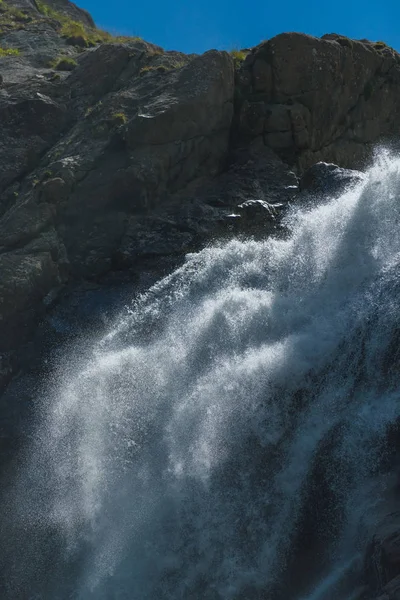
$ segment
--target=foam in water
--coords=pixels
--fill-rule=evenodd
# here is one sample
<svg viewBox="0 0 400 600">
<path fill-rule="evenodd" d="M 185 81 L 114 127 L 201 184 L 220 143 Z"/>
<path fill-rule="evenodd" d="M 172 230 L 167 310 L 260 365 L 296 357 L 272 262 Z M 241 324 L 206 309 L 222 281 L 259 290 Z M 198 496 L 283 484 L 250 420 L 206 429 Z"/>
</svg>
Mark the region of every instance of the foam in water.
<svg viewBox="0 0 400 600">
<path fill-rule="evenodd" d="M 400 417 L 394 334 L 397 330 L 399 278 L 400 160 L 383 156 L 357 188 L 311 209 L 295 209 L 287 219 L 293 235 L 288 240 L 234 241 L 188 256 L 184 265 L 145 294 L 121 316 L 112 331 L 97 344 L 84 363 L 68 356 L 43 400 L 41 420 L 33 446 L 29 449 L 13 493 L 18 502 L 9 539 L 10 578 L 8 592 L 62 600 L 251 599 L 338 600 L 338 586 L 362 551 L 371 526 L 376 495 L 370 493 L 384 453 L 387 429 Z M 343 599 L 357 586 L 350 577 Z"/>
</svg>

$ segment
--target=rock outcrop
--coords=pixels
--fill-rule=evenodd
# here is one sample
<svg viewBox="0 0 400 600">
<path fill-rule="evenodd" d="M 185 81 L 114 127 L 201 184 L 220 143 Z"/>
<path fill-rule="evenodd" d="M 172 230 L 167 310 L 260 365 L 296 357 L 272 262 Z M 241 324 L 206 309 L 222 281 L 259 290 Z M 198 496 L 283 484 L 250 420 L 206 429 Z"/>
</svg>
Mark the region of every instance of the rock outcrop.
<svg viewBox="0 0 400 600">
<path fill-rule="evenodd" d="M 266 144 L 288 161 L 297 163 L 302 169 L 322 160 L 328 160 L 349 168 L 359 167 L 368 155 L 370 144 L 389 137 L 400 127 L 400 110 L 398 102 L 400 87 L 400 55 L 383 44 L 352 40 L 336 34 L 325 35 L 320 39 L 297 33 L 285 33 L 263 43 L 249 52 L 238 72 L 238 83 L 236 96 L 238 107 L 237 130 L 243 139 L 262 136 Z"/>
<path fill-rule="evenodd" d="M 328 198 L 343 193 L 346 189 L 359 183 L 364 180 L 364 176 L 361 172 L 354 170 L 342 168 L 332 163 L 318 162 L 305 171 L 299 181 L 299 188 L 300 192 L 306 192 L 310 194 L 319 196 L 323 195 Z"/>
</svg>

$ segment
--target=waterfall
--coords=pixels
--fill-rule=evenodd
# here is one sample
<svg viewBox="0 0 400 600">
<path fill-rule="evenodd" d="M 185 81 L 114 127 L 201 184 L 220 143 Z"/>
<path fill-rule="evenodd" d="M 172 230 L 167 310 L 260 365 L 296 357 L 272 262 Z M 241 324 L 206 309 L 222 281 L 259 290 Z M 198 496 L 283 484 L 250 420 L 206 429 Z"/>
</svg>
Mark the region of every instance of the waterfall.
<svg viewBox="0 0 400 600">
<path fill-rule="evenodd" d="M 188 256 L 181 267 L 136 299 L 117 320 L 107 335 L 84 355 L 69 353 L 46 382 L 37 403 L 41 410 L 33 440 L 21 459 L 18 476 L 7 498 L 7 526 L 2 561 L 8 574 L 4 597 L 52 600 L 255 600 L 349 600 L 358 586 L 363 553 L 373 527 L 385 474 L 392 457 L 388 435 L 400 416 L 398 369 L 400 365 L 398 322 L 400 295 L 400 159 L 383 155 L 368 172 L 365 180 L 340 197 L 290 209 L 285 222 L 291 233 L 289 238 L 224 242 Z"/>
</svg>

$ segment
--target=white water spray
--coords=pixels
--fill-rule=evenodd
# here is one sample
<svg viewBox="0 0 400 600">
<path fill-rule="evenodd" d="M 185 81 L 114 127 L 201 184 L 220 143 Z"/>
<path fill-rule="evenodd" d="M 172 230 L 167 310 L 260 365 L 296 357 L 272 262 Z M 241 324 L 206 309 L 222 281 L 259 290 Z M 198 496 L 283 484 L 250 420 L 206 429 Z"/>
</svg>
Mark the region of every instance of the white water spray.
<svg viewBox="0 0 400 600">
<path fill-rule="evenodd" d="M 57 600 L 165 600 L 190 599 L 219 600 L 282 599 L 339 600 L 338 585 L 359 556 L 373 522 L 373 507 L 378 498 L 369 492 L 385 451 L 386 430 L 400 417 L 399 390 L 394 364 L 399 361 L 394 344 L 399 312 L 400 206 L 400 159 L 383 157 L 357 188 L 310 210 L 295 209 L 287 220 L 292 232 L 289 240 L 235 241 L 188 256 L 186 264 L 142 296 L 92 352 L 84 365 L 69 358 L 44 399 L 41 425 L 14 490 L 19 506 L 14 515 L 14 559 L 22 565 L 9 588 L 36 590 L 39 598 Z M 312 527 L 313 540 L 302 539 Z M 26 531 L 32 538 L 21 544 Z"/>
</svg>

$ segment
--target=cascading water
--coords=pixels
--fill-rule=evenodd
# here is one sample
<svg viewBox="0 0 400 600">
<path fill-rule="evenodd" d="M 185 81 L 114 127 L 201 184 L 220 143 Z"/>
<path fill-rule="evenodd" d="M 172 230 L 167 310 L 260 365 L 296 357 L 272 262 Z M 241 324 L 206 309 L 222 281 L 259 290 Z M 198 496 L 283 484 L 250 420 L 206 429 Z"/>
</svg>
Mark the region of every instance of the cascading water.
<svg viewBox="0 0 400 600">
<path fill-rule="evenodd" d="M 398 369 L 400 225 L 400 160 L 384 156 L 368 173 L 365 181 L 336 199 L 293 211 L 286 220 L 292 236 L 286 240 L 234 241 L 188 256 L 184 265 L 145 293 L 83 361 L 68 356 L 43 397 L 39 427 L 8 498 L 6 542 L 2 560 L 8 572 L 5 598 L 68 600 L 172 600 L 182 599 L 229 600 L 346 600 L 354 596 L 361 557 L 373 523 L 388 452 L 387 433 L 400 416 Z"/>
</svg>

